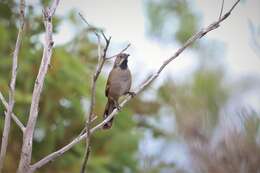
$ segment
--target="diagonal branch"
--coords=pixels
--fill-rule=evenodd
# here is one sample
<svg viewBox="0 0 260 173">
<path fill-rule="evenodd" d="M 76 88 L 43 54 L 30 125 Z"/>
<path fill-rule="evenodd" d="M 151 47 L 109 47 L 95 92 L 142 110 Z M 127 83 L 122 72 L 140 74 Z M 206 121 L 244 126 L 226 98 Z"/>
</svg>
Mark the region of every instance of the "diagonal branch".
<svg viewBox="0 0 260 173">
<path fill-rule="evenodd" d="M 24 18 L 25 2 L 26 1 L 22 0 L 20 2 L 20 27 L 19 29 L 17 38 L 15 48 L 13 55 L 12 74 L 10 83 L 9 96 L 8 104 L 7 109 L 7 113 L 5 113 L 5 120 L 3 133 L 1 146 L 0 159 L 0 172 L 2 172 L 3 167 L 7 148 L 9 135 L 11 123 L 11 119 L 14 105 L 15 101 L 14 99 L 15 93 L 15 88 L 16 80 L 18 65 L 18 56 L 21 43 L 22 39 L 22 35 L 24 27 Z"/>
<path fill-rule="evenodd" d="M 25 129 L 25 128 L 23 124 L 22 123 L 14 113 L 13 114 L 12 112 L 11 117 L 13 120 L 21 130 L 23 133 Z M 1 92 L 0 93 L 0 99 L 4 106 L 7 111 L 8 109 L 8 104 L 3 96 Z"/>
<path fill-rule="evenodd" d="M 176 53 L 171 57 L 168 58 L 159 68 L 155 74 L 154 74 L 150 77 L 142 84 L 135 90 L 136 94 L 140 93 L 142 91 L 154 81 L 168 64 L 179 56 L 185 49 L 196 41 L 204 36 L 209 32 L 219 27 L 219 24 L 227 18 L 231 13 L 240 0 L 237 0 L 236 2 L 228 12 L 223 15 L 225 16 L 221 17 L 218 21 L 212 23 L 212 24 L 205 28 L 200 30 L 199 32 L 195 34 L 188 40 L 186 42 L 182 47 L 178 49 Z M 73 140 L 71 142 L 60 149 L 48 155 L 31 166 L 32 169 L 35 170 L 56 159 L 62 155 L 67 151 L 71 149 L 71 148 L 82 140 L 88 137 L 88 132 L 84 132 L 86 133 L 81 134 Z M 114 109 L 112 113 L 104 120 L 100 123 L 91 129 L 89 132 L 90 135 L 94 133 L 96 131 L 102 128 L 102 126 L 106 123 L 112 118 L 119 112 L 117 109 Z M 120 103 L 120 107 L 123 107 L 132 97 L 129 95 Z"/>
<path fill-rule="evenodd" d="M 43 10 L 44 24 L 46 32 L 45 33 L 45 41 L 42 59 L 37 77 L 34 86 L 30 110 L 28 122 L 25 130 L 23 138 L 23 142 L 21 156 L 17 173 L 26 173 L 30 171 L 30 167 L 32 152 L 33 136 L 37 119 L 38 115 L 38 110 L 40 98 L 44 82 L 45 77 L 49 66 L 52 54 L 52 50 L 54 42 L 53 43 L 52 36 L 52 29 L 53 31 L 52 22 L 52 18 L 57 7 L 59 3 L 59 0 L 53 0 L 53 2 L 51 6 L 51 8 L 46 8 Z"/>
</svg>

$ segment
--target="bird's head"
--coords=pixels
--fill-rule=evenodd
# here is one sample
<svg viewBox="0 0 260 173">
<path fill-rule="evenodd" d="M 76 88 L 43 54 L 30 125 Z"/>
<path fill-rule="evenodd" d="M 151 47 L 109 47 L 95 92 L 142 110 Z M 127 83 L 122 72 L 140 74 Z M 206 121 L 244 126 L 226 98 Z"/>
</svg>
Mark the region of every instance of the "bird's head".
<svg viewBox="0 0 260 173">
<path fill-rule="evenodd" d="M 115 60 L 114 67 L 119 67 L 123 69 L 126 69 L 127 67 L 128 60 L 129 54 L 124 53 L 120 53 L 119 56 L 118 54 Z"/>
</svg>

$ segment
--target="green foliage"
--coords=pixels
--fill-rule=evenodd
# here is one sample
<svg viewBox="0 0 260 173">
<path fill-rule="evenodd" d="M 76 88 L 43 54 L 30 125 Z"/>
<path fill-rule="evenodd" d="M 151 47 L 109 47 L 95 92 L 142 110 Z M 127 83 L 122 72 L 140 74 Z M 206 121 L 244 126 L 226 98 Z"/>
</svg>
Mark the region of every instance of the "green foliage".
<svg viewBox="0 0 260 173">
<path fill-rule="evenodd" d="M 173 41 L 177 40 L 178 42 L 183 43 L 197 31 L 198 27 L 198 18 L 192 10 L 190 5 L 190 1 L 184 0 L 167 0 L 163 1 L 151 0 L 146 0 L 145 2 L 148 20 L 148 28 L 149 34 L 155 37 L 165 41 Z"/>
</svg>

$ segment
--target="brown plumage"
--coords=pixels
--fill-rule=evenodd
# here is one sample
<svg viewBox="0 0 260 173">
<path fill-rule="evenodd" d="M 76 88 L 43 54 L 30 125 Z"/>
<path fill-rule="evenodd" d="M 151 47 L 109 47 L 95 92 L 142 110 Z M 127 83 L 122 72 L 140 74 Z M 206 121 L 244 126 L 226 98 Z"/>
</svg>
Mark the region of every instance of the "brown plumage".
<svg viewBox="0 0 260 173">
<path fill-rule="evenodd" d="M 106 87 L 105 94 L 108 99 L 105 109 L 103 117 L 104 117 L 104 119 L 108 117 L 113 110 L 115 108 L 120 109 L 118 101 L 119 97 L 126 94 L 130 94 L 133 95 L 133 93 L 129 92 L 131 85 L 131 73 L 129 69 L 127 64 L 128 62 L 128 58 L 129 54 L 121 53 L 116 58 L 113 68 L 110 73 L 107 82 Z M 108 129 L 112 127 L 113 117 L 110 121 L 103 126 L 103 129 Z"/>
</svg>

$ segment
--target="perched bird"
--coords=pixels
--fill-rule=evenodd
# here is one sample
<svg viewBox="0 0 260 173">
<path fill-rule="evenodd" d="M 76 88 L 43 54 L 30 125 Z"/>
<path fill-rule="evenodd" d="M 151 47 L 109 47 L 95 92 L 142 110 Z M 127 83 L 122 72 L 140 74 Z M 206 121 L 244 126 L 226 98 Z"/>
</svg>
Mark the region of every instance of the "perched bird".
<svg viewBox="0 0 260 173">
<path fill-rule="evenodd" d="M 123 95 L 129 94 L 133 97 L 134 93 L 129 91 L 130 90 L 132 79 L 130 70 L 128 68 L 128 64 L 127 66 L 129 54 L 121 53 L 116 57 L 113 68 L 110 73 L 107 82 L 105 92 L 105 94 L 108 99 L 105 109 L 103 117 L 106 118 L 110 115 L 114 108 L 120 109 L 120 107 L 118 101 L 119 97 Z M 112 127 L 113 117 L 108 123 L 104 124 L 103 129 L 108 129 Z"/>
</svg>

